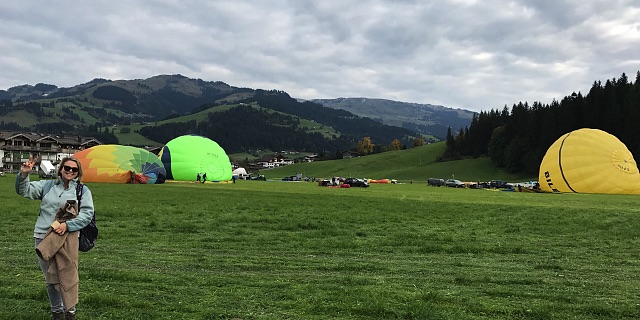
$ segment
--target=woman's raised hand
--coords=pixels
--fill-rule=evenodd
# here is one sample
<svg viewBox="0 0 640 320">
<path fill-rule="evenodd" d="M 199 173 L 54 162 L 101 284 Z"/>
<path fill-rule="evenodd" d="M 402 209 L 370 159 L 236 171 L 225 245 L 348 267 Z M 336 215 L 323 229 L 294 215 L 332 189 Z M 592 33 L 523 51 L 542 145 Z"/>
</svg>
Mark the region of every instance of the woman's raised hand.
<svg viewBox="0 0 640 320">
<path fill-rule="evenodd" d="M 29 174 L 37 161 L 37 157 L 35 158 L 32 157 L 34 156 L 30 156 L 30 158 L 22 164 L 21 171 L 24 174 Z"/>
</svg>

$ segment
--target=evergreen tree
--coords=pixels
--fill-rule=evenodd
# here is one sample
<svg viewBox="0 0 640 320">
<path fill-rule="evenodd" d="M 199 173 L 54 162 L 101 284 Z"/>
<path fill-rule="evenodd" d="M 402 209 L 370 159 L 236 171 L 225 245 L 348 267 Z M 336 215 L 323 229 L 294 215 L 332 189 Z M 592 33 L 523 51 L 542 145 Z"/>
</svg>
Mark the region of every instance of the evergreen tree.
<svg viewBox="0 0 640 320">
<path fill-rule="evenodd" d="M 619 79 L 606 80 L 604 87 L 601 82 L 595 80 L 587 96 L 574 92 L 559 101 L 554 99 L 548 106 L 536 101 L 530 107 L 527 102 L 514 104 L 510 112 L 506 105 L 500 110 L 483 111 L 473 118 L 469 127 L 453 136 L 449 127 L 443 160 L 460 157 L 488 155 L 497 166 L 506 167 L 509 171 L 536 174 L 541 160 L 549 146 L 562 135 L 580 128 L 591 128 L 603 130 L 617 137 L 625 143 L 636 159 L 640 158 L 640 127 L 636 125 L 640 120 L 640 70 L 636 74 L 635 83 L 630 83 L 624 72 Z"/>
</svg>

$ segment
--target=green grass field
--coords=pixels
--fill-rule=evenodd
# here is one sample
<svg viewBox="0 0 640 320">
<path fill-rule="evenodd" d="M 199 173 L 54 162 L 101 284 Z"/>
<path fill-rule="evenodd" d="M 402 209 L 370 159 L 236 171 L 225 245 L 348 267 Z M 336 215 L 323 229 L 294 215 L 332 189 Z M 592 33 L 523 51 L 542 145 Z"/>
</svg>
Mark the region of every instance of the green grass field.
<svg viewBox="0 0 640 320">
<path fill-rule="evenodd" d="M 387 185 L 374 184 L 369 188 L 329 188 L 303 182 L 239 181 L 235 184 L 166 183 L 161 185 L 89 184 L 94 196 L 101 235 L 96 248 L 80 256 L 80 290 L 79 319 L 491 319 L 636 319 L 640 317 L 640 262 L 638 258 L 640 197 L 625 195 L 546 194 L 429 187 L 422 183 Z M 0 178 L 2 209 L 0 277 L 0 319 L 48 319 L 48 302 L 33 248 L 32 232 L 40 203 L 15 195 L 13 174 Z"/>
<path fill-rule="evenodd" d="M 347 159 L 320 161 L 309 163 L 300 163 L 261 171 L 268 179 L 276 179 L 300 173 L 308 177 L 330 178 L 334 176 L 379 179 L 397 179 L 403 182 L 426 182 L 430 178 L 441 178 L 445 179 L 454 178 L 463 181 L 487 181 L 498 179 L 514 182 L 537 180 L 537 178 L 523 173 L 513 174 L 495 166 L 488 157 L 442 162 L 435 161 L 445 151 L 445 142 L 440 142 L 409 149 L 386 152 Z"/>
</svg>

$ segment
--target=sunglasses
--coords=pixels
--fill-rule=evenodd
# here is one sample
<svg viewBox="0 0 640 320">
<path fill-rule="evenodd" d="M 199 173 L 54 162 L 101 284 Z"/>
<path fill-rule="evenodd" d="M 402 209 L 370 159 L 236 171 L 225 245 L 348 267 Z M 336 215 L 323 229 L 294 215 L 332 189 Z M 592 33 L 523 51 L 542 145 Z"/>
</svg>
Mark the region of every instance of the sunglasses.
<svg viewBox="0 0 640 320">
<path fill-rule="evenodd" d="M 72 172 L 77 173 L 79 169 L 77 168 L 79 167 L 71 167 L 66 165 L 62 167 L 64 168 L 63 169 L 68 172 Z"/>
</svg>

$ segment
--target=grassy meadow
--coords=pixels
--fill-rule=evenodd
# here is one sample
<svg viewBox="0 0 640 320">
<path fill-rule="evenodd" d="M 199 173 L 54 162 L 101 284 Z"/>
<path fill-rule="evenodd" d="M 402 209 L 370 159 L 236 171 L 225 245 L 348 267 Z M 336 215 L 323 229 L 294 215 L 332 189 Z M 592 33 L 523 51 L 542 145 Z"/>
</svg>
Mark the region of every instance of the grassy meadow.
<svg viewBox="0 0 640 320">
<path fill-rule="evenodd" d="M 94 250 L 80 254 L 80 288 L 79 319 L 499 319 L 636 319 L 640 317 L 640 262 L 639 257 L 640 197 L 625 195 L 547 194 L 429 187 L 424 183 L 385 185 L 375 184 L 368 188 L 329 188 L 306 182 L 240 181 L 232 183 L 169 182 L 159 185 L 89 184 L 96 204 L 100 237 Z M 32 232 L 40 203 L 14 194 L 14 175 L 0 176 L 2 211 L 0 277 L 0 319 L 49 319 L 48 300 L 33 248 Z"/>
<path fill-rule="evenodd" d="M 496 167 L 488 157 L 442 162 L 435 161 L 445 151 L 445 142 L 439 142 L 419 147 L 381 153 L 347 159 L 301 163 L 261 171 L 268 179 L 280 179 L 285 176 L 294 175 L 300 173 L 308 177 L 330 178 L 334 176 L 379 179 L 397 179 L 403 182 L 426 182 L 429 178 L 458 179 L 462 181 L 487 181 L 498 179 L 515 182 L 537 180 L 537 176 L 533 178 L 529 175 L 520 173 L 515 174 Z"/>
</svg>

